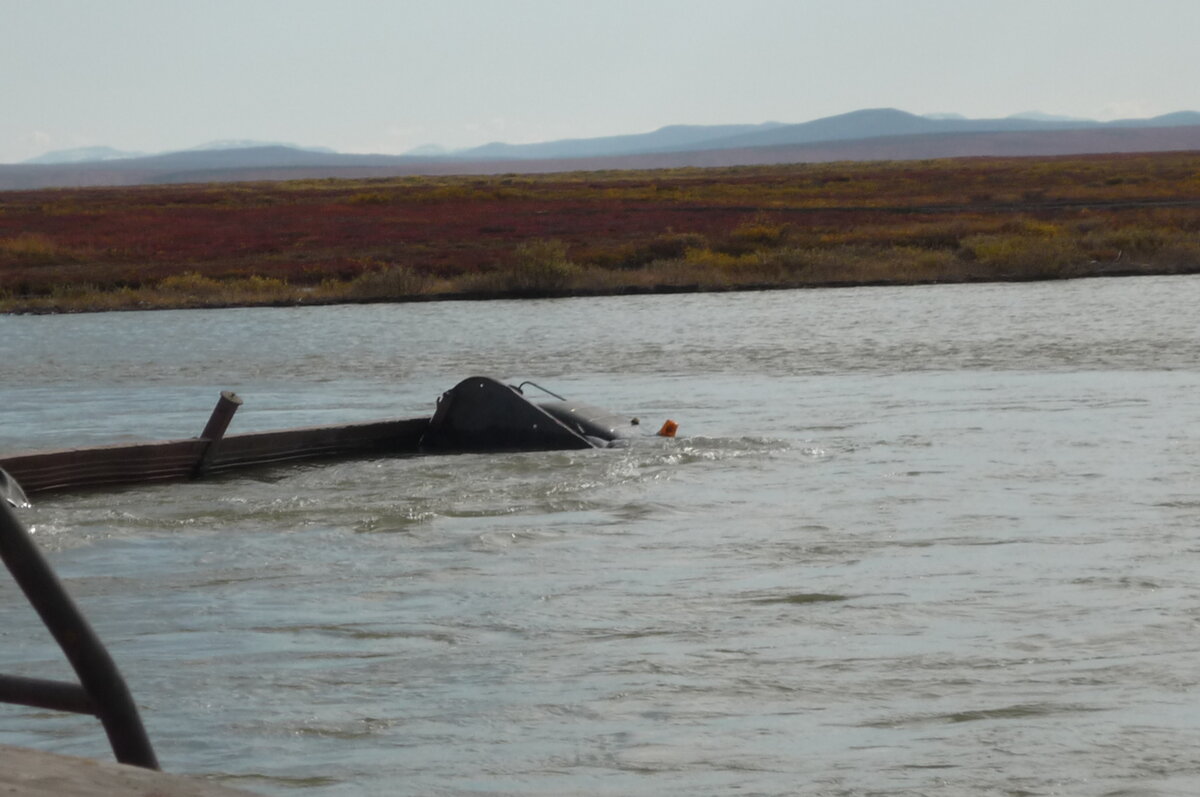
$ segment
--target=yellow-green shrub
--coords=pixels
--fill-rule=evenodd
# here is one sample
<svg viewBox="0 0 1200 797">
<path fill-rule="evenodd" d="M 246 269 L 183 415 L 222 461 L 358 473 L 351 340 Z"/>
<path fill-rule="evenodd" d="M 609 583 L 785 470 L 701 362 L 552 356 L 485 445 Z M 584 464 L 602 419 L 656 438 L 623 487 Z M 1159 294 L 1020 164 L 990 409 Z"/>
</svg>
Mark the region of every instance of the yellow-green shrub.
<svg viewBox="0 0 1200 797">
<path fill-rule="evenodd" d="M 964 260 L 974 262 L 998 277 L 1040 277 L 1061 276 L 1068 267 L 1086 262 L 1086 257 L 1076 242 L 1064 236 L 1051 235 L 1036 236 L 1003 234 L 969 236 L 963 240 L 959 255 Z"/>
<path fill-rule="evenodd" d="M 397 298 L 421 294 L 427 290 L 429 279 L 405 266 L 391 266 L 378 270 L 365 272 L 352 280 L 346 287 L 346 295 L 357 298 Z"/>
<path fill-rule="evenodd" d="M 192 272 L 186 272 L 182 274 L 169 276 L 160 281 L 156 287 L 158 291 L 165 294 L 206 298 L 218 296 L 225 290 L 221 283 L 211 278 Z"/>
<path fill-rule="evenodd" d="M 560 290 L 569 286 L 575 276 L 579 274 L 580 268 L 567 258 L 567 247 L 565 243 L 555 240 L 537 240 L 524 243 L 517 247 L 515 254 L 515 261 L 507 273 L 509 285 L 512 289 L 526 291 Z"/>
</svg>

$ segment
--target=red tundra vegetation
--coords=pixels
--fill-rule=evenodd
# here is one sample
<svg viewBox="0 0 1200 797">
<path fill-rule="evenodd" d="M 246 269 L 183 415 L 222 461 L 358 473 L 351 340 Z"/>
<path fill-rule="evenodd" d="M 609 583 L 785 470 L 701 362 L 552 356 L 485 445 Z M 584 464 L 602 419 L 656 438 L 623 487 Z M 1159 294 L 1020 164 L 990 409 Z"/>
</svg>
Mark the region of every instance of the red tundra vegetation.
<svg viewBox="0 0 1200 797">
<path fill-rule="evenodd" d="M 32 312 L 508 296 L 547 296 L 653 291 L 1043 279 L 1122 274 L 1181 273 L 1200 271 L 1200 152 L 1132 155 L 882 162 L 475 177 L 425 177 L 67 189 L 0 193 L 0 312 Z"/>
</svg>

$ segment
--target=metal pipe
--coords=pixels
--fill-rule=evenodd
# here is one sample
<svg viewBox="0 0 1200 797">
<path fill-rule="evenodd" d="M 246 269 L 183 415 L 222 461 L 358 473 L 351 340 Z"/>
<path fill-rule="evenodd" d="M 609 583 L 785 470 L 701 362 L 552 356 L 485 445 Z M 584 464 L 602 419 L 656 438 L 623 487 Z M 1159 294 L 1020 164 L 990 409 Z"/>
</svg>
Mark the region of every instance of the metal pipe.
<svg viewBox="0 0 1200 797">
<path fill-rule="evenodd" d="M 531 385 L 545 393 L 553 397 L 562 401 L 567 401 L 566 398 L 534 382 L 527 380 L 516 386 L 516 391 L 523 394 L 522 388 L 527 385 Z"/>
<path fill-rule="evenodd" d="M 61 648 L 76 673 L 96 715 L 104 727 L 117 760 L 122 763 L 155 770 L 159 769 L 157 759 L 126 684 L 110 655 L 67 592 L 21 522 L 6 502 L 0 500 L 0 557 L 27 598 Z"/>
<path fill-rule="evenodd" d="M 7 675 L 0 675 L 0 702 L 71 713 L 95 715 L 95 708 L 87 694 L 81 686 L 72 683 Z"/>
</svg>

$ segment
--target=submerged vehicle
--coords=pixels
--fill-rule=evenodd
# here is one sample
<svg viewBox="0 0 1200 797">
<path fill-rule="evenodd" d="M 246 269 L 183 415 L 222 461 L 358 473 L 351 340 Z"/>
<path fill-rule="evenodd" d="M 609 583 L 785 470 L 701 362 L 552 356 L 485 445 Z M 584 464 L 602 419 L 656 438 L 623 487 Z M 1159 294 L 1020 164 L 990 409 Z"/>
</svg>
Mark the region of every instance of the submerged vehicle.
<svg viewBox="0 0 1200 797">
<path fill-rule="evenodd" d="M 532 382 L 511 386 L 487 377 L 471 377 L 461 382 L 438 399 L 436 410 L 421 438 L 420 446 L 423 451 L 483 451 L 603 448 L 621 444 L 640 433 L 639 419 L 622 417 L 602 409 L 569 400 Z M 534 387 L 555 400 L 532 401 L 523 393 L 526 386 Z"/>
<path fill-rule="evenodd" d="M 0 458 L 0 496 L 13 506 L 27 502 L 26 494 L 198 478 L 244 468 L 333 457 L 375 456 L 382 454 L 435 454 L 604 448 L 625 445 L 633 438 L 646 435 L 638 420 L 567 399 L 530 381 L 513 386 L 488 376 L 472 376 L 442 394 L 431 417 L 292 429 L 236 435 L 224 434 L 243 399 L 228 390 L 222 393 L 202 434 L 195 438 L 25 453 Z M 676 424 L 668 420 L 657 434 L 674 437 Z M 531 386 L 550 398 L 534 401 L 524 391 Z"/>
<path fill-rule="evenodd" d="M 223 392 L 201 435 L 195 438 L 27 453 L 0 458 L 0 558 L 61 649 L 78 678 L 78 683 L 0 673 L 0 703 L 95 716 L 103 726 L 117 762 L 146 770 L 159 770 L 158 760 L 129 689 L 116 664 L 58 578 L 14 509 L 29 507 L 26 494 L 187 479 L 249 467 L 330 457 L 603 448 L 624 444 L 642 431 L 637 418 L 627 418 L 567 399 L 528 381 L 512 387 L 489 377 L 470 377 L 442 394 L 431 417 L 225 436 L 227 429 L 242 400 L 230 391 Z M 205 783 L 203 793 L 185 781 L 99 768 L 94 762 L 5 747 L 0 752 L 13 770 L 21 770 L 21 784 L 46 784 L 58 794 L 71 784 L 82 784 L 76 794 L 123 793 L 137 793 L 236 795 L 232 790 Z M 533 387 L 552 398 L 535 402 L 526 396 L 525 387 Z M 675 424 L 668 420 L 659 434 L 673 437 Z"/>
</svg>

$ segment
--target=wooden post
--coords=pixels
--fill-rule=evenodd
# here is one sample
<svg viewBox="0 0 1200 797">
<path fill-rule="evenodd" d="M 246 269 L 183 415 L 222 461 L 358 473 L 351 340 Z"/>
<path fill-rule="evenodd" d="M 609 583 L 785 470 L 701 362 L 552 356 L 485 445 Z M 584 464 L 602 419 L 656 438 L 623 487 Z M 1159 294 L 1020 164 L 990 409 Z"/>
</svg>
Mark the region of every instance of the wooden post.
<svg viewBox="0 0 1200 797">
<path fill-rule="evenodd" d="M 220 397 L 200 437 L 208 442 L 193 471 L 193 477 L 199 477 L 204 475 L 236 411 L 242 405 L 243 400 L 233 392 L 228 390 L 221 392 Z"/>
</svg>

